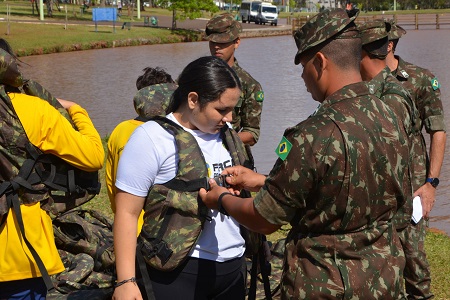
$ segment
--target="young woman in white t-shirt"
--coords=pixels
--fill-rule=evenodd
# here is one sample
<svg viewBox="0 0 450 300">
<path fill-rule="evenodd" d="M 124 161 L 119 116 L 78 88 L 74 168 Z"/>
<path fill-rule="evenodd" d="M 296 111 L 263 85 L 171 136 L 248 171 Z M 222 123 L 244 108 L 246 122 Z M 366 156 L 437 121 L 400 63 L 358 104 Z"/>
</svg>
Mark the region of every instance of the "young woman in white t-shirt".
<svg viewBox="0 0 450 300">
<path fill-rule="evenodd" d="M 139 280 L 135 282 L 136 274 L 135 265 L 137 220 L 150 188 L 155 184 L 163 184 L 175 177 L 178 163 L 177 150 L 174 136 L 153 121 L 149 121 L 136 129 L 128 141 L 119 162 L 116 184 L 118 192 L 115 198 L 116 208 L 114 231 L 114 238 L 117 273 L 117 282 L 126 282 L 115 288 L 113 299 L 142 299 L 141 293 L 144 289 Z M 185 263 L 173 271 L 163 272 L 147 267 L 156 299 L 245 299 L 245 283 L 243 271 L 245 242 L 240 233 L 239 225 L 234 219 L 211 208 L 208 213 L 210 217 L 206 222 L 198 240 Z M 232 120 L 232 113 L 241 93 L 240 82 L 233 70 L 219 58 L 210 56 L 197 59 L 186 66 L 177 81 L 179 87 L 174 93 L 167 118 L 181 126 L 195 138 L 204 156 L 210 178 L 219 175 L 225 167 L 230 166 L 232 162 L 230 154 L 223 145 L 220 130 Z"/>
</svg>

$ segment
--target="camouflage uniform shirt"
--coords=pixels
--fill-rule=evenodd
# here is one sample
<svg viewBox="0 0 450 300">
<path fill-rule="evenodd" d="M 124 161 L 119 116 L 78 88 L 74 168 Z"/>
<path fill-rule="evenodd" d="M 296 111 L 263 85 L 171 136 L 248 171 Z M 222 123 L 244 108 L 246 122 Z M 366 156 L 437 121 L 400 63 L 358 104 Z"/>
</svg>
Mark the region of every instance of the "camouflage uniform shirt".
<svg viewBox="0 0 450 300">
<path fill-rule="evenodd" d="M 405 139 L 401 137 L 400 141 L 403 147 L 407 147 L 410 152 L 410 157 L 403 157 L 404 161 L 401 162 L 399 168 L 395 168 L 399 173 L 396 175 L 400 178 L 405 177 L 403 182 L 408 185 L 403 188 L 409 190 L 408 199 L 412 199 L 413 188 L 411 179 L 412 177 L 413 167 L 416 157 L 414 150 L 414 145 L 421 142 L 418 138 L 421 136 L 417 134 L 417 130 L 416 126 L 418 122 L 418 112 L 409 92 L 401 84 L 391 73 L 389 67 L 386 66 L 382 71 L 375 76 L 372 80 L 368 82 L 369 92 L 382 100 L 391 108 L 395 115 L 394 116 L 398 121 L 398 126 L 397 130 L 404 133 L 402 135 L 409 138 Z M 404 229 L 410 223 L 412 212 L 412 201 L 408 201 L 398 210 L 394 223 L 397 230 Z M 404 172 L 402 166 L 406 166 L 409 172 Z"/>
<path fill-rule="evenodd" d="M 232 68 L 238 76 L 241 82 L 242 88 L 242 92 L 237 104 L 234 109 L 233 116 L 232 126 L 237 132 L 241 131 L 251 133 L 257 143 L 260 135 L 260 127 L 262 108 L 264 97 L 264 93 L 260 84 L 247 72 L 239 66 L 237 60 L 235 60 Z"/>
<path fill-rule="evenodd" d="M 419 118 L 417 118 L 416 133 L 418 136 L 417 141 L 414 145 L 415 158 L 414 171 L 414 192 L 425 183 L 427 172 L 427 156 L 425 140 L 421 132 L 423 126 L 429 134 L 432 131 L 445 131 L 444 113 L 440 95 L 439 83 L 433 74 L 429 70 L 421 68 L 405 61 L 401 57 L 395 56 L 398 60 L 398 65 L 397 70 L 393 72 L 394 76 L 398 79 L 411 94 L 418 110 L 419 114 Z"/>
<path fill-rule="evenodd" d="M 403 157 L 409 155 L 399 141 L 402 134 L 397 131 L 391 108 L 370 93 L 367 83 L 362 82 L 347 86 L 326 98 L 314 116 L 285 131 L 285 137 L 292 145 L 285 160 L 278 159 L 261 190 L 255 197 L 254 204 L 259 213 L 272 224 L 291 224 L 292 228 L 287 238 L 284 273 L 282 280 L 282 297 L 292 299 L 322 299 L 332 297 L 347 299 L 397 299 L 400 288 L 400 272 L 404 264 L 402 248 L 391 221 L 398 207 L 404 204 L 407 192 L 403 188 L 405 184 L 398 181 L 396 168 Z"/>
</svg>

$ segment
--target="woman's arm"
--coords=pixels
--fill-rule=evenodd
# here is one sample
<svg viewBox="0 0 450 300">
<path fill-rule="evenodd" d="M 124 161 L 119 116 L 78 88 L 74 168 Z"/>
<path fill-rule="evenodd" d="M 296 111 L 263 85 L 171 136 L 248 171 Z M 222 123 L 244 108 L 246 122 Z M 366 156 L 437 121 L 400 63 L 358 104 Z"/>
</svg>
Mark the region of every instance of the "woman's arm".
<svg viewBox="0 0 450 300">
<path fill-rule="evenodd" d="M 136 243 L 137 227 L 137 221 L 140 213 L 144 205 L 145 198 L 137 196 L 119 190 L 115 197 L 116 205 L 116 211 L 113 230 L 114 236 L 114 247 L 116 260 L 117 282 L 129 279 L 136 276 L 135 271 Z M 113 299 L 117 300 L 126 299 L 142 299 L 142 296 L 136 283 L 130 281 L 114 289 Z"/>
</svg>

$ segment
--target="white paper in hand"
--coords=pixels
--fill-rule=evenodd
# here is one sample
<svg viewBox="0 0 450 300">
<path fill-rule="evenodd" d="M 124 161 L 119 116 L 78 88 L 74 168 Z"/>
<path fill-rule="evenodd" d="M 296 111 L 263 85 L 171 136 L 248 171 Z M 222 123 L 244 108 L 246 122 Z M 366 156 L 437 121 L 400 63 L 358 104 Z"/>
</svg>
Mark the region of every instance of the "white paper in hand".
<svg viewBox="0 0 450 300">
<path fill-rule="evenodd" d="M 422 207 L 421 200 L 419 196 L 416 196 L 413 200 L 413 206 L 412 221 L 417 224 L 421 219 L 423 216 L 422 211 Z"/>
</svg>

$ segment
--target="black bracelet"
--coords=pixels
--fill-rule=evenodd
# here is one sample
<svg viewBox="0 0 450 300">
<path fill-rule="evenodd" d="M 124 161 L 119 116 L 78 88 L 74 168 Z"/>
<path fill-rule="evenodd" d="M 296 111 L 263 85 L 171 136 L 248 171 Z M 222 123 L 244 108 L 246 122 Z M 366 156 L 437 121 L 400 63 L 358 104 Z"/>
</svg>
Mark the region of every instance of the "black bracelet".
<svg viewBox="0 0 450 300">
<path fill-rule="evenodd" d="M 116 288 L 128 282 L 131 282 L 136 283 L 136 278 L 134 277 L 132 277 L 130 278 L 119 282 L 115 282 L 117 283 L 113 286 Z"/>
<path fill-rule="evenodd" d="M 219 197 L 217 202 L 218 204 L 218 211 L 223 214 L 229 216 L 228 212 L 225 209 L 222 205 L 222 198 L 226 195 L 233 195 L 232 193 L 228 192 L 223 192 Z"/>
</svg>

